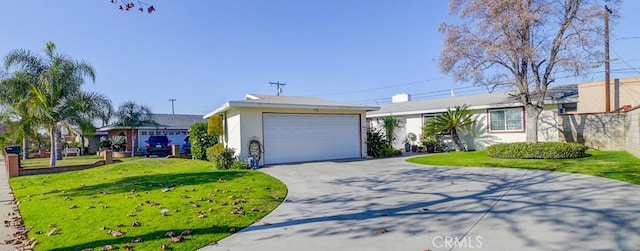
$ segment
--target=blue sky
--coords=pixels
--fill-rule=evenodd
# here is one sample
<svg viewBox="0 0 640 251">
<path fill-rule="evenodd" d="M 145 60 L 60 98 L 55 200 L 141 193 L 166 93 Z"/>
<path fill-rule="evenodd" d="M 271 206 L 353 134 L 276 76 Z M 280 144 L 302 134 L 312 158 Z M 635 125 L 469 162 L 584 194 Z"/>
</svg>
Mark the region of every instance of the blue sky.
<svg viewBox="0 0 640 251">
<path fill-rule="evenodd" d="M 155 113 L 171 113 L 171 104 L 167 99 L 176 98 L 175 113 L 206 114 L 228 100 L 242 99 L 245 93 L 275 94 L 275 87 L 268 85 L 269 81 L 285 82 L 283 95 L 316 96 L 331 100 L 371 104 L 389 102 L 392 95 L 401 92 L 411 93 L 416 98 L 426 98 L 435 94 L 448 94 L 449 88 L 459 88 L 458 95 L 481 90 L 465 84 L 451 82 L 449 77 L 440 73 L 437 62 L 443 38 L 436 30 L 440 22 L 453 20 L 447 15 L 447 1 L 415 0 L 304 0 L 226 0 L 193 0 L 187 1 L 145 0 L 158 10 L 152 14 L 135 11 L 121 12 L 107 0 L 29 0 L 13 1 L 0 1 L 0 22 L 1 26 L 0 55 L 18 47 L 40 52 L 46 41 L 54 41 L 60 51 L 93 64 L 97 71 L 96 83 L 88 83 L 84 89 L 103 93 L 113 100 L 115 106 L 129 99 L 150 106 Z M 640 75 L 640 30 L 636 29 L 640 21 L 640 1 L 624 1 L 621 10 L 622 17 L 614 28 L 611 57 L 620 59 L 612 63 L 613 77 Z M 574 79 L 562 79 L 559 84 L 605 78 L 597 72 Z"/>
</svg>

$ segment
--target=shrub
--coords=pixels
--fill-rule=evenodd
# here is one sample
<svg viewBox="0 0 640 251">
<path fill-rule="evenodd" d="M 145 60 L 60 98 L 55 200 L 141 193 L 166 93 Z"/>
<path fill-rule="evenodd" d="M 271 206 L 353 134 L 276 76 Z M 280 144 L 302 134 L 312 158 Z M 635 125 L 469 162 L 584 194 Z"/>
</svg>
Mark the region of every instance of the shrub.
<svg viewBox="0 0 640 251">
<path fill-rule="evenodd" d="M 367 154 L 372 157 L 377 158 L 386 156 L 385 154 L 385 150 L 389 148 L 389 145 L 387 141 L 383 135 L 380 130 L 375 130 L 373 131 L 367 132 Z"/>
<path fill-rule="evenodd" d="M 587 147 L 583 145 L 575 143 L 543 142 L 533 143 L 517 142 L 519 143 L 504 143 L 492 145 L 486 148 L 487 155 L 495 158 L 516 159 L 563 159 L 580 158 L 585 157 L 585 154 Z"/>
<path fill-rule="evenodd" d="M 98 143 L 99 148 L 102 150 L 106 149 L 110 149 L 111 147 L 111 141 L 109 140 L 103 140 Z"/>
<path fill-rule="evenodd" d="M 211 147 L 207 148 L 206 151 L 207 160 L 212 161 L 214 160 L 216 155 L 222 150 L 224 149 L 224 145 L 222 143 L 218 143 L 216 144 L 215 144 Z"/>
<path fill-rule="evenodd" d="M 125 136 L 112 136 L 109 140 L 111 145 L 111 149 L 116 152 L 123 151 L 126 149 L 126 140 Z"/>
<path fill-rule="evenodd" d="M 199 122 L 191 125 L 189 132 L 191 144 L 191 153 L 193 159 L 203 160 L 207 160 L 207 148 L 211 147 L 219 142 L 216 135 L 211 135 L 207 134 L 207 122 Z"/>
<path fill-rule="evenodd" d="M 238 170 L 251 169 L 251 166 L 247 163 L 244 161 L 237 159 L 232 163 L 231 169 Z"/>
<path fill-rule="evenodd" d="M 235 155 L 235 150 L 231 148 L 222 148 L 221 150 L 217 151 L 212 160 L 210 161 L 214 162 L 214 168 L 224 170 L 231 169 L 233 165 L 237 160 L 236 156 Z"/>
</svg>

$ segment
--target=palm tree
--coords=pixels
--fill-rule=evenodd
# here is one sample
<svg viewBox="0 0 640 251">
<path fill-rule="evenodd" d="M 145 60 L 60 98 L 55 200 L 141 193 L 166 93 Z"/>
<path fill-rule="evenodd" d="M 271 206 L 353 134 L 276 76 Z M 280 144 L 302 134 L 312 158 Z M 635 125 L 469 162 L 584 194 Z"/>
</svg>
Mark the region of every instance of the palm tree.
<svg viewBox="0 0 640 251">
<path fill-rule="evenodd" d="M 62 149 L 61 140 L 61 128 L 66 127 L 70 129 L 71 125 L 86 124 L 96 118 L 96 108 L 89 105 L 83 98 L 101 96 L 97 93 L 85 93 L 80 87 L 85 83 L 85 77 L 89 77 L 95 83 L 95 69 L 88 62 L 73 60 L 65 55 L 55 52 L 56 45 L 52 42 L 45 43 L 45 56 L 38 55 L 26 50 L 20 49 L 9 52 L 5 58 L 5 66 L 7 70 L 13 67 L 19 67 L 18 72 L 29 75 L 28 90 L 24 95 L 31 115 L 43 126 L 48 130 L 51 137 L 51 153 L 50 166 L 55 166 L 57 160 L 62 158 L 61 153 Z M 107 104 L 103 102 L 96 102 L 105 105 Z M 100 108 L 104 110 L 109 108 Z"/>
<path fill-rule="evenodd" d="M 153 119 L 153 114 L 151 110 L 152 109 L 145 105 L 140 105 L 133 101 L 127 101 L 119 106 L 115 114 L 116 120 L 117 120 L 116 125 L 126 127 L 130 127 L 131 129 L 132 141 L 131 139 L 132 144 L 131 148 L 133 157 L 135 154 L 134 141 L 135 143 L 135 127 L 146 126 L 144 125 L 150 126 L 148 125 L 156 126 L 157 124 Z"/>
<path fill-rule="evenodd" d="M 23 154 L 22 158 L 25 160 L 28 159 L 29 151 L 29 140 L 34 138 L 37 136 L 38 120 L 31 115 L 25 93 L 28 93 L 28 84 L 30 75 L 21 72 L 17 72 L 8 78 L 0 80 L 0 107 L 2 107 L 2 113 L 0 115 L 9 127 L 9 130 L 6 135 L 11 135 L 13 139 L 17 140 L 22 139 L 23 149 Z"/>
<path fill-rule="evenodd" d="M 402 128 L 402 122 L 398 120 L 391 116 L 388 116 L 383 118 L 383 122 L 382 124 L 385 134 L 386 139 L 390 146 L 392 147 L 394 142 L 397 138 L 395 134 L 395 130 L 398 128 Z"/>
<path fill-rule="evenodd" d="M 458 130 L 463 131 L 469 131 L 472 126 L 476 124 L 476 120 L 473 118 L 473 114 L 468 110 L 468 106 L 466 104 L 462 106 L 456 106 L 452 109 L 450 108 L 444 113 L 429 120 L 428 121 L 425 126 L 425 131 L 427 135 L 435 135 L 441 133 L 448 133 L 451 137 L 455 145 L 457 151 L 467 151 L 461 141 L 458 134 Z"/>
</svg>

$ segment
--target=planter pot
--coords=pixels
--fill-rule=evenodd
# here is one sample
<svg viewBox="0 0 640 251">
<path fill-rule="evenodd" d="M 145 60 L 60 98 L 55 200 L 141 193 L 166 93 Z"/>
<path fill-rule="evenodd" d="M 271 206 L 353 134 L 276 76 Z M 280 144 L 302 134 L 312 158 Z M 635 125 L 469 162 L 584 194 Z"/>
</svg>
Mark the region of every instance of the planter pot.
<svg viewBox="0 0 640 251">
<path fill-rule="evenodd" d="M 405 152 L 410 152 L 411 150 L 411 145 L 407 143 L 406 145 L 405 143 Z"/>
<path fill-rule="evenodd" d="M 120 152 L 113 152 L 113 158 L 117 158 L 130 157 L 131 155 L 131 151 L 122 151 Z"/>
<path fill-rule="evenodd" d="M 426 149 L 428 153 L 434 153 L 435 151 L 435 146 L 433 145 L 427 145 Z"/>
<path fill-rule="evenodd" d="M 411 148 L 412 153 L 413 152 L 417 152 L 418 150 L 418 146 L 416 145 L 412 145 Z"/>
</svg>

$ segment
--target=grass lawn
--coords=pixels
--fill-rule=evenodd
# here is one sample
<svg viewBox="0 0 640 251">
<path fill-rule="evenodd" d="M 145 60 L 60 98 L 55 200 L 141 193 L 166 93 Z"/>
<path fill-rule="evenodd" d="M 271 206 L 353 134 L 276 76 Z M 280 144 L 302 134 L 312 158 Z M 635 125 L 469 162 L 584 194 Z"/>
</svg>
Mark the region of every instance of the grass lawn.
<svg viewBox="0 0 640 251">
<path fill-rule="evenodd" d="M 28 235 L 37 239 L 36 250 L 80 250 L 91 248 L 98 250 L 107 245 L 112 245 L 121 251 L 128 242 L 137 250 L 160 250 L 161 245 L 166 244 L 174 250 L 195 250 L 227 236 L 247 226 L 263 217 L 281 203 L 287 193 L 285 185 L 275 178 L 254 170 L 218 171 L 212 170 L 210 162 L 182 159 L 139 159 L 80 171 L 55 174 L 18 177 L 9 179 L 26 226 L 33 228 Z M 170 231 L 179 235 L 185 230 L 191 230 L 192 234 L 184 236 L 184 242 L 174 243 L 165 234 Z M 131 243 L 136 238 L 141 238 L 143 242 Z M 166 217 L 161 214 L 162 209 L 167 209 Z M 48 232 L 59 230 L 48 237 Z"/>
<path fill-rule="evenodd" d="M 80 165 L 81 164 L 91 164 L 98 160 L 102 160 L 103 157 L 95 155 L 85 155 L 81 156 L 77 156 L 63 157 L 63 160 L 56 160 L 56 166 Z M 34 158 L 30 159 L 21 161 L 21 166 L 24 168 L 48 167 L 50 159 L 48 158 Z M 131 160 L 145 158 L 143 157 L 126 157 L 124 158 L 115 158 L 123 161 L 127 161 Z"/>
<path fill-rule="evenodd" d="M 484 151 L 468 152 L 454 152 L 416 157 L 406 160 L 409 162 L 420 164 L 443 166 L 497 167 L 502 167 L 532 169 L 561 171 L 562 172 L 577 173 L 603 177 L 632 183 L 636 184 L 640 184 L 640 160 L 633 156 L 623 151 L 607 151 L 587 150 L 588 157 L 577 159 L 544 160 L 532 159 L 500 159 L 487 156 Z"/>
</svg>

